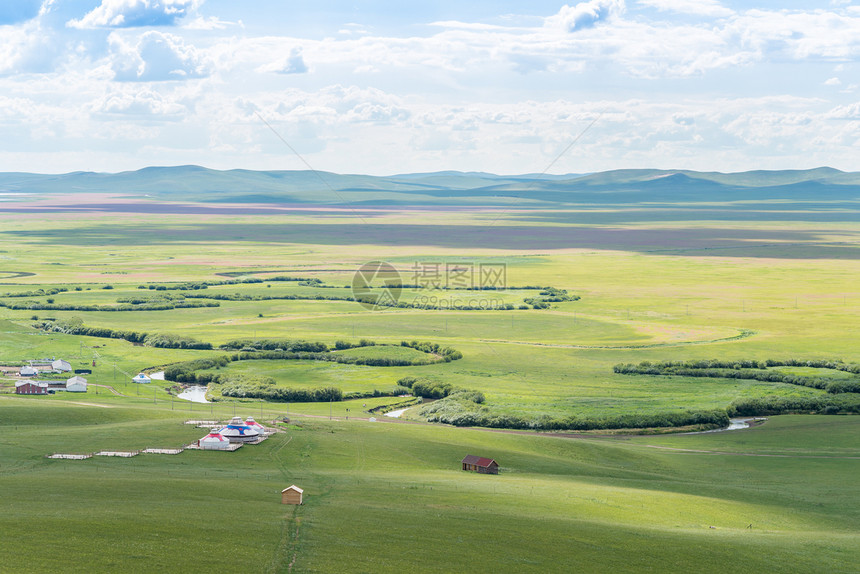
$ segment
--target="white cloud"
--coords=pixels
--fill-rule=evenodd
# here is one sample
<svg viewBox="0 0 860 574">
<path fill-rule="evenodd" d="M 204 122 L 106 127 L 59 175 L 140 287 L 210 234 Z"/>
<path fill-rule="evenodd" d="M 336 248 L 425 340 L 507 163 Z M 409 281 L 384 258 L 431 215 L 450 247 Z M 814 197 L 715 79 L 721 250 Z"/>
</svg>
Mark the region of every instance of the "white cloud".
<svg viewBox="0 0 860 574">
<path fill-rule="evenodd" d="M 655 8 L 661 11 L 676 12 L 678 13 L 721 18 L 730 16 L 735 14 L 734 11 L 726 7 L 716 0 L 638 0 L 638 4 L 643 6 Z"/>
<path fill-rule="evenodd" d="M 43 14 L 38 14 L 36 18 L 15 26 L 0 26 L 0 74 L 38 72 L 46 72 L 51 70 L 54 61 L 59 55 L 62 49 L 57 45 L 55 35 L 51 29 L 43 26 L 41 21 Z M 43 7 L 50 6 L 50 2 L 46 2 Z"/>
<path fill-rule="evenodd" d="M 120 26 L 109 18 L 132 14 L 129 7 L 166 7 L 166 2 L 105 1 L 77 22 L 88 31 L 66 26 L 68 4 L 42 2 L 43 16 L 0 28 L 0 121 L 6 137 L 0 144 L 0 161 L 10 161 L 9 149 L 75 150 L 76 169 L 138 167 L 146 163 L 194 162 L 223 167 L 302 167 L 282 164 L 285 149 L 252 112 L 258 111 L 321 170 L 391 172 L 453 168 L 498 171 L 540 171 L 603 109 L 605 114 L 555 170 L 578 171 L 634 166 L 721 169 L 764 168 L 821 163 L 853 165 L 860 128 L 853 62 L 860 59 L 860 12 L 841 7 L 810 10 L 742 10 L 729 14 L 716 1 L 644 0 L 636 2 L 597 0 L 566 6 L 549 18 L 494 18 L 476 23 L 447 20 L 380 35 L 370 24 L 334 24 L 324 33 L 260 36 L 261 16 L 239 34 L 229 21 L 195 12 L 196 1 L 173 2 L 186 10 L 167 15 L 171 30 L 115 29 L 138 24 L 124 17 Z M 640 98 L 600 100 L 597 94 L 640 94 Z M 762 79 L 748 89 L 750 75 Z M 827 100 L 799 96 L 826 94 Z M 769 97 L 742 97 L 755 91 Z M 97 149 L 86 160 L 85 149 Z"/>
<path fill-rule="evenodd" d="M 110 63 L 115 79 L 119 81 L 155 81 L 176 80 L 205 77 L 209 72 L 202 56 L 195 47 L 185 44 L 181 37 L 156 31 L 149 31 L 138 36 L 135 42 L 131 42 L 117 32 L 112 32 L 107 40 L 111 48 Z"/>
<path fill-rule="evenodd" d="M 91 110 L 96 113 L 145 116 L 150 119 L 168 119 L 172 120 L 181 119 L 182 115 L 187 112 L 187 108 L 179 103 L 170 100 L 158 92 L 144 89 L 145 90 L 114 90 L 93 103 Z"/>
<path fill-rule="evenodd" d="M 208 31 L 215 30 L 223 30 L 231 26 L 241 26 L 241 22 L 232 22 L 221 19 L 215 16 L 211 16 L 209 17 L 198 17 L 184 25 L 183 28 L 190 30 L 204 30 Z"/>
<path fill-rule="evenodd" d="M 266 65 L 260 67 L 259 71 L 264 72 L 272 72 L 282 74 L 302 74 L 308 72 L 308 67 L 303 59 L 301 47 L 294 47 L 289 50 L 289 55 L 279 61 Z"/>
<path fill-rule="evenodd" d="M 177 20 L 187 15 L 191 9 L 195 9 L 200 4 L 202 0 L 102 0 L 101 4 L 81 18 L 68 21 L 67 26 L 80 29 L 95 28 L 115 28 L 149 26 L 167 26 L 174 25 Z"/>
<path fill-rule="evenodd" d="M 547 19 L 547 24 L 551 27 L 558 27 L 570 32 L 592 27 L 600 21 L 605 21 L 625 11 L 625 0 L 589 0 L 572 6 L 564 5 L 557 14 Z"/>
<path fill-rule="evenodd" d="M 860 120 L 860 102 L 836 107 L 828 113 L 826 117 L 830 119 L 851 120 Z"/>
<path fill-rule="evenodd" d="M 837 77 L 831 77 L 824 82 L 824 85 L 831 86 L 837 86 L 841 85 L 841 80 Z"/>
<path fill-rule="evenodd" d="M 751 50 L 761 55 L 762 59 L 778 59 L 787 58 L 797 61 L 812 60 L 845 61 L 860 58 L 860 14 L 854 15 L 847 11 L 835 12 L 821 10 L 813 11 L 780 11 L 748 10 L 727 24 L 724 35 L 739 49 Z"/>
<path fill-rule="evenodd" d="M 513 27 L 445 21 L 432 24 L 441 31 L 424 36 L 341 35 L 335 38 L 313 39 L 269 36 L 232 39 L 211 47 L 210 52 L 222 70 L 246 66 L 258 72 L 300 73 L 307 70 L 307 61 L 312 61 L 317 76 L 334 67 L 364 73 L 372 70 L 380 75 L 408 73 L 472 74 L 546 72 L 551 74 L 580 73 L 597 68 L 612 69 L 633 77 L 655 79 L 700 76 L 714 70 L 727 69 L 777 61 L 804 61 L 808 59 L 860 59 L 860 19 L 843 12 L 750 11 L 717 20 L 696 22 L 659 21 L 624 16 L 624 2 L 613 0 L 594 0 L 566 7 L 536 27 Z M 287 54 L 274 62 L 270 54 Z M 612 25 L 593 26 L 604 21 Z M 575 32 L 558 34 L 558 30 Z"/>
</svg>

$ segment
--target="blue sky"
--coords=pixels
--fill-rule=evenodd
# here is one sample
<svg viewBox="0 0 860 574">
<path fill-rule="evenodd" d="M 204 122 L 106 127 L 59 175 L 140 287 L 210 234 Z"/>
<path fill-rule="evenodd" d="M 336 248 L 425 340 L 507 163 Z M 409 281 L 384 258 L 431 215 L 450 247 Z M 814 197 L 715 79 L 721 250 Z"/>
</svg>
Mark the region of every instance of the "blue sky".
<svg viewBox="0 0 860 574">
<path fill-rule="evenodd" d="M 578 173 L 620 168 L 654 167 L 728 171 L 828 166 L 860 171 L 860 7 L 852 2 L 736 2 L 713 0 L 589 0 L 585 2 L 442 1 L 437 2 L 222 0 L 19 0 L 0 3 L 0 171 L 66 172 L 75 170 L 118 171 L 153 165 L 198 164 L 213 168 L 302 169 L 304 165 L 262 122 L 263 117 L 315 168 L 346 173 L 386 174 L 453 169 L 512 173 L 541 172 L 590 124 L 594 126 L 550 169 L 554 173 Z"/>
</svg>

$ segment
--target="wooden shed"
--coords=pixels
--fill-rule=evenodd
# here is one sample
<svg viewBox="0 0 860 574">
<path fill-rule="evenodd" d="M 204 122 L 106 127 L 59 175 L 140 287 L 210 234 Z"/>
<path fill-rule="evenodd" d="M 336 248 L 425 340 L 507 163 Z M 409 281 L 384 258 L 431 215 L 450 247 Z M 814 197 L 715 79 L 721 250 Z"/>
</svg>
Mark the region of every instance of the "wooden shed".
<svg viewBox="0 0 860 574">
<path fill-rule="evenodd" d="M 295 485 L 291 485 L 291 486 L 282 490 L 282 504 L 288 504 L 301 505 L 303 502 L 303 489 L 302 489 Z"/>
<path fill-rule="evenodd" d="M 474 455 L 467 455 L 462 461 L 462 470 L 467 471 L 471 471 L 486 474 L 499 474 L 500 471 L 498 463 L 494 460 L 489 458 L 481 457 Z"/>
</svg>

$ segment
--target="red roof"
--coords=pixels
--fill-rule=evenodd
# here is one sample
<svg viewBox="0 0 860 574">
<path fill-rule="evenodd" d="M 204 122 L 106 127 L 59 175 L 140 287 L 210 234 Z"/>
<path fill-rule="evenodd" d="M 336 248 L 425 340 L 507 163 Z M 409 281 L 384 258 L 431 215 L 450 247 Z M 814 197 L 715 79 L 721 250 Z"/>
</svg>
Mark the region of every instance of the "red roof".
<svg viewBox="0 0 860 574">
<path fill-rule="evenodd" d="M 462 461 L 463 464 L 475 465 L 479 467 L 488 467 L 492 464 L 498 464 L 492 459 L 483 457 L 479 457 L 475 455 L 467 455 Z"/>
</svg>

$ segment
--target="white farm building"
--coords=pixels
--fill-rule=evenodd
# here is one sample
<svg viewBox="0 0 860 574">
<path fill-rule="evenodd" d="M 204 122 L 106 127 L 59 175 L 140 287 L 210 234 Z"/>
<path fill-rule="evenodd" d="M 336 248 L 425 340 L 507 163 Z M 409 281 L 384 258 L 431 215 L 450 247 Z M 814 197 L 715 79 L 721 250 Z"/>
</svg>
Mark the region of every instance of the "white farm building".
<svg viewBox="0 0 860 574">
<path fill-rule="evenodd" d="M 61 359 L 57 359 L 59 360 L 55 360 L 51 363 L 51 367 L 54 371 L 61 372 L 68 372 L 72 371 L 72 367 L 70 363 Z"/>
<path fill-rule="evenodd" d="M 87 379 L 79 376 L 73 376 L 66 381 L 66 392 L 87 392 Z"/>
</svg>

